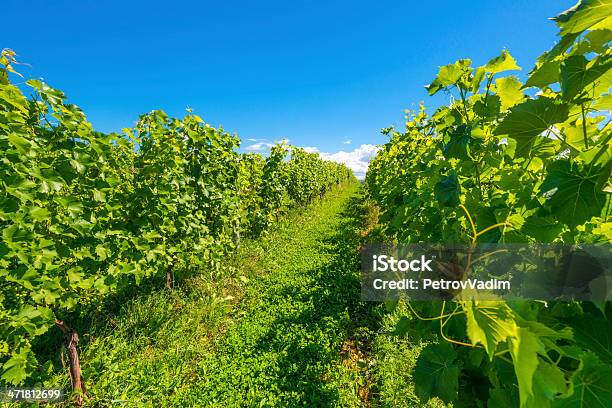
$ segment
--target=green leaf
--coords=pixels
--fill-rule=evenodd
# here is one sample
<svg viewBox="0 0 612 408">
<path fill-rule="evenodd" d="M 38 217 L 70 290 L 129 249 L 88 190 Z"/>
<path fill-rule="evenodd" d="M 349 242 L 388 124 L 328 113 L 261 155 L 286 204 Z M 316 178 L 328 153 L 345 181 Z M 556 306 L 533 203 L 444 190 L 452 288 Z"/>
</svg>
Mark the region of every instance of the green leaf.
<svg viewBox="0 0 612 408">
<path fill-rule="evenodd" d="M 2 233 L 3 239 L 8 243 L 13 243 L 29 241 L 34 238 L 34 234 L 30 231 L 22 227 L 18 224 L 13 224 L 3 229 Z"/>
<path fill-rule="evenodd" d="M 533 378 L 533 395 L 529 397 L 525 406 L 543 408 L 550 407 L 551 402 L 557 397 L 566 393 L 568 388 L 564 374 L 558 366 L 540 360 Z"/>
<path fill-rule="evenodd" d="M 592 316 L 587 319 L 581 318 L 576 318 L 564 319 L 563 322 L 569 325 L 573 330 L 576 343 L 583 348 L 591 351 L 597 354 L 600 359 L 608 364 L 612 364 L 612 323 L 606 319 Z"/>
<path fill-rule="evenodd" d="M 537 136 L 555 124 L 566 120 L 569 112 L 569 107 L 564 103 L 558 103 L 553 99 L 546 97 L 540 97 L 536 99 L 530 99 L 511 108 L 509 112 L 503 120 L 494 131 L 494 135 L 507 135 L 517 141 L 517 149 L 530 151 L 533 145 Z"/>
<path fill-rule="evenodd" d="M 506 110 L 511 107 L 515 105 L 523 99 L 524 95 L 522 89 L 522 85 L 520 81 L 515 76 L 509 76 L 511 77 L 500 78 L 496 80 L 496 90 L 501 102 L 501 109 Z"/>
<path fill-rule="evenodd" d="M 95 201 L 100 202 L 106 202 L 106 194 L 102 191 L 95 189 L 93 191 L 93 197 Z"/>
<path fill-rule="evenodd" d="M 605 94 L 598 98 L 592 106 L 593 109 L 612 112 L 612 93 L 608 94 Z"/>
<path fill-rule="evenodd" d="M 516 338 L 518 329 L 511 310 L 505 302 L 491 301 L 466 301 L 462 303 L 467 319 L 467 333 L 473 345 L 482 344 L 491 360 L 495 353 L 499 344 L 511 338 Z"/>
<path fill-rule="evenodd" d="M 40 190 L 43 193 L 48 193 L 52 191 L 56 191 L 57 192 L 61 191 L 62 188 L 64 184 L 59 180 L 57 179 L 44 179 L 46 180 L 42 180 Z"/>
<path fill-rule="evenodd" d="M 7 197 L 7 198 L 0 199 L 0 219 L 2 218 L 2 214 L 8 214 L 17 212 L 19 209 L 19 200 L 16 199 L 11 197 Z"/>
<path fill-rule="evenodd" d="M 456 85 L 465 74 L 469 72 L 469 67 L 471 64 L 471 60 L 467 59 L 463 59 L 451 64 L 440 67 L 438 74 L 431 84 L 425 87 L 428 91 L 429 95 L 433 95 L 442 89 L 452 85 Z"/>
<path fill-rule="evenodd" d="M 476 212 L 472 211 L 477 230 L 481 230 L 491 225 L 498 223 L 495 213 L 495 209 L 489 206 L 483 205 L 479 202 L 476 202 L 471 205 L 476 208 Z M 492 242 L 498 242 L 501 237 L 501 229 L 495 228 L 479 236 L 478 240 L 483 243 Z"/>
<path fill-rule="evenodd" d="M 16 134 L 12 133 L 8 135 L 8 141 L 21 153 L 25 155 L 29 155 L 31 151 L 32 147 L 32 143 L 28 140 Z"/>
<path fill-rule="evenodd" d="M 86 168 L 83 164 L 76 160 L 72 159 L 69 161 L 71 165 L 78 173 L 82 173 L 84 172 Z"/>
<path fill-rule="evenodd" d="M 108 259 L 109 253 L 108 251 L 103 245 L 99 244 L 96 247 L 95 252 L 98 256 L 98 258 L 100 261 L 104 261 L 107 257 Z"/>
<path fill-rule="evenodd" d="M 559 35 L 563 36 L 567 34 L 578 34 L 588 29 L 594 29 L 609 28 L 612 23 L 612 2 L 609 0 L 581 0 L 576 5 L 553 18 L 561 30 Z"/>
<path fill-rule="evenodd" d="M 433 397 L 438 397 L 443 401 L 447 403 L 453 401 L 457 398 L 458 390 L 458 383 L 460 367 L 456 362 L 456 353 L 450 344 L 445 343 L 441 344 L 432 344 L 423 349 L 420 354 L 414 370 L 413 377 L 415 384 L 415 390 L 421 401 L 426 401 Z"/>
<path fill-rule="evenodd" d="M 485 76 L 486 72 L 484 67 L 478 67 L 474 72 L 473 77 L 471 81 L 470 87 L 470 91 L 473 93 L 477 93 L 479 89 L 481 83 Z"/>
<path fill-rule="evenodd" d="M 444 156 L 448 158 L 457 158 L 463 160 L 471 160 L 470 151 L 471 129 L 468 125 L 460 125 L 450 134 L 450 139 L 443 148 Z"/>
<path fill-rule="evenodd" d="M 15 385 L 21 385 L 28 376 L 28 372 L 30 368 L 33 368 L 35 361 L 32 356 L 30 349 L 22 348 L 18 354 L 12 355 L 10 359 L 4 363 L 2 367 L 3 371 L 1 378 L 8 383 Z"/>
<path fill-rule="evenodd" d="M 475 95 L 474 100 L 473 111 L 479 116 L 483 118 L 496 118 L 500 112 L 501 102 L 499 95 L 491 94 L 486 95 L 478 94 L 480 95 Z"/>
<path fill-rule="evenodd" d="M 527 400 L 533 396 L 533 377 L 538 365 L 538 352 L 543 352 L 544 347 L 536 335 L 527 329 L 523 328 L 519 328 L 515 337 L 509 337 L 508 342 L 514 365 L 514 369 L 516 374 L 519 387 L 520 405 L 522 407 L 526 406 Z"/>
<path fill-rule="evenodd" d="M 557 82 L 559 82 L 560 72 L 560 62 L 555 60 L 553 61 L 546 61 L 542 63 L 537 64 L 535 68 L 531 72 L 530 70 L 529 76 L 524 86 L 525 88 L 532 87 L 537 87 L 542 88 Z"/>
<path fill-rule="evenodd" d="M 601 29 L 597 30 L 591 31 L 586 35 L 585 34 L 585 39 L 588 40 L 588 45 L 587 52 L 593 52 L 601 54 L 607 50 L 609 46 L 609 42 L 612 41 L 612 30 L 608 29 Z"/>
<path fill-rule="evenodd" d="M 396 300 L 388 300 L 384 302 L 385 306 L 385 310 L 389 313 L 390 313 L 396 310 L 398 303 L 398 301 Z"/>
<path fill-rule="evenodd" d="M 50 87 L 46 84 L 39 80 L 31 79 L 27 81 L 26 80 L 26 84 L 38 90 L 41 95 L 43 99 L 53 106 L 60 105 L 65 97 L 63 93 L 56 89 Z"/>
<path fill-rule="evenodd" d="M 31 207 L 29 211 L 30 215 L 33 219 L 37 221 L 41 221 L 49 219 L 50 215 L 50 213 L 47 209 L 39 207 Z"/>
<path fill-rule="evenodd" d="M 68 270 L 66 274 L 69 280 L 73 283 L 77 283 L 81 281 L 83 279 L 84 275 L 80 268 L 72 268 Z"/>
<path fill-rule="evenodd" d="M 70 197 L 59 197 L 54 200 L 63 207 L 69 212 L 73 215 L 79 214 L 79 213 L 83 212 L 83 206 L 81 202 L 74 198 Z"/>
<path fill-rule="evenodd" d="M 441 206 L 455 207 L 460 204 L 460 200 L 461 188 L 456 173 L 453 169 L 450 174 L 442 178 L 435 186 L 435 196 Z"/>
<path fill-rule="evenodd" d="M 561 224 L 552 217 L 543 217 L 534 215 L 527 218 L 522 228 L 522 232 L 531 237 L 535 238 L 537 242 L 544 243 L 550 243 L 560 234 L 563 229 L 563 225 Z"/>
<path fill-rule="evenodd" d="M 518 145 L 515 152 L 515 157 L 537 157 L 543 159 L 549 158 L 558 154 L 559 150 L 560 141 L 546 137 L 536 137 L 532 144 L 522 144 L 518 149 Z"/>
<path fill-rule="evenodd" d="M 563 399 L 556 400 L 553 405 L 554 408 L 609 408 L 612 400 L 612 366 L 602 363 L 593 352 L 586 352 L 581 356 L 580 365 L 577 371 L 571 376 L 572 390 L 571 395 Z"/>
<path fill-rule="evenodd" d="M 516 64 L 516 62 L 507 50 L 503 50 L 499 56 L 492 59 L 485 65 L 485 71 L 494 74 L 510 70 L 518 70 L 522 69 Z"/>
<path fill-rule="evenodd" d="M 574 42 L 579 35 L 579 33 L 570 33 L 562 36 L 559 42 L 550 50 L 542 54 L 538 59 L 538 64 L 555 60 L 559 56 L 567 51 L 574 43 Z"/>
<path fill-rule="evenodd" d="M 609 57 L 602 61 L 600 58 L 596 59 L 593 64 L 589 64 L 589 62 L 582 54 L 568 57 L 561 65 L 560 70 L 560 80 L 562 95 L 565 100 L 570 100 L 582 93 L 588 85 L 592 83 L 605 73 L 612 69 L 612 58 Z"/>
<path fill-rule="evenodd" d="M 593 166 L 586 168 L 582 168 L 572 160 L 565 159 L 553 162 L 547 168 L 547 175 L 541 187 L 553 214 L 559 220 L 572 227 L 583 223 L 589 220 L 594 216 L 600 216 L 606 201 L 606 194 L 597 188 L 597 180 L 602 171 L 600 167 Z"/>
</svg>

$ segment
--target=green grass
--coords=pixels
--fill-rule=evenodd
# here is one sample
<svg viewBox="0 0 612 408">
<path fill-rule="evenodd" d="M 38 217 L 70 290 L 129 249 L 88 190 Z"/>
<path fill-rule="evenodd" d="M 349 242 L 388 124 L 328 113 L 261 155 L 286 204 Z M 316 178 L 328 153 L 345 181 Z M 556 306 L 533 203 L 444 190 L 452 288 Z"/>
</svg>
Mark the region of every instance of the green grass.
<svg viewBox="0 0 612 408">
<path fill-rule="evenodd" d="M 359 226 L 354 218 L 343 212 L 348 198 L 355 190 L 351 188 L 327 199 L 325 203 L 309 211 L 289 228 L 278 233 L 262 262 L 269 274 L 253 283 L 240 310 L 245 316 L 226 330 L 226 335 L 215 346 L 215 351 L 199 361 L 193 372 L 194 381 L 173 396 L 171 401 L 185 405 L 207 403 L 230 406 L 333 406 L 339 403 L 342 393 L 337 382 L 331 381 L 342 345 L 354 323 L 351 313 L 357 309 L 359 296 L 357 244 Z"/>
<path fill-rule="evenodd" d="M 357 184 L 330 192 L 320 203 L 288 215 L 266 238 L 244 242 L 223 275 L 205 272 L 199 277 L 186 280 L 178 288 L 130 295 L 129 300 L 118 300 L 121 305 L 88 326 L 81 324 L 84 335 L 79 347 L 88 396 L 86 406 L 159 407 L 221 406 L 226 407 L 295 407 L 299 406 L 344 407 L 417 407 L 421 405 L 414 394 L 410 374 L 422 345 L 420 341 L 388 335 L 402 311 L 387 314 L 382 304 L 360 301 L 359 248 L 364 230 L 370 230 L 375 222 Z M 66 373 L 58 368 L 45 385 L 70 387 Z M 443 405 L 433 402 L 425 406 L 438 407 Z"/>
<path fill-rule="evenodd" d="M 374 340 L 373 358 L 377 361 L 376 368 L 373 376 L 377 385 L 376 406 L 382 408 L 425 407 L 430 408 L 447 407 L 444 403 L 435 397 L 426 403 L 421 403 L 415 392 L 412 376 L 412 372 L 421 351 L 430 341 L 437 341 L 434 333 L 426 333 L 418 332 L 415 325 L 406 335 L 401 337 L 387 334 L 393 331 L 399 319 L 411 315 L 406 306 L 400 303 L 394 311 L 383 316 L 381 327 Z M 432 324 L 432 332 L 436 329 Z"/>
</svg>

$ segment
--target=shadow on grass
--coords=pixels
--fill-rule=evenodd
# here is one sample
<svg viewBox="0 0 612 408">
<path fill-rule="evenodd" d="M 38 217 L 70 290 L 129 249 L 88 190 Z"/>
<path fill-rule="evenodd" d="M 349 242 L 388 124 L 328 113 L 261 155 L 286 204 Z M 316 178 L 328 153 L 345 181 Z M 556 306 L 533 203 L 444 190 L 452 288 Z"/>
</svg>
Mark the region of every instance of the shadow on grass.
<svg viewBox="0 0 612 408">
<path fill-rule="evenodd" d="M 78 348 L 82 349 L 87 346 L 88 336 L 107 332 L 113 329 L 114 317 L 118 316 L 124 306 L 135 299 L 142 298 L 164 291 L 165 279 L 160 276 L 150 276 L 142 279 L 139 286 L 129 285 L 105 297 L 103 301 L 99 303 L 77 307 L 75 311 L 64 313 L 58 316 L 62 320 L 79 334 L 80 339 Z M 59 354 L 62 349 L 62 332 L 55 325 L 48 332 L 34 340 L 32 346 L 40 362 L 50 362 L 56 372 L 63 371 Z M 41 373 L 31 379 L 35 381 L 45 381 L 47 374 Z"/>
</svg>

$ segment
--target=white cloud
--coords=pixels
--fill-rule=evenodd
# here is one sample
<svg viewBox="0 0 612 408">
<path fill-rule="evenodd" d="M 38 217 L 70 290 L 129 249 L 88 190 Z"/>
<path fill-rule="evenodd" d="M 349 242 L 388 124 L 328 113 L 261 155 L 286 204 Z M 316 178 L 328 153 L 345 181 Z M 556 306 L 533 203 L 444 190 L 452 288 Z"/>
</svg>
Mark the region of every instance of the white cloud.
<svg viewBox="0 0 612 408">
<path fill-rule="evenodd" d="M 266 153 L 276 144 L 289 144 L 289 139 L 285 138 L 273 142 L 267 139 L 248 138 L 247 141 L 252 142 L 257 142 L 243 148 L 247 151 Z"/>
<path fill-rule="evenodd" d="M 324 160 L 328 160 L 345 164 L 352 170 L 358 179 L 364 179 L 370 160 L 375 157 L 380 147 L 372 144 L 363 144 L 353 150 L 348 152 L 341 150 L 335 153 L 321 152 L 317 147 L 311 146 L 302 147 L 306 152 L 313 153 L 318 153 Z M 259 142 L 246 147 L 244 150 L 262 152 L 270 149 L 274 144 L 266 142 Z M 288 143 L 288 139 L 282 139 L 281 142 L 285 141 Z"/>
<path fill-rule="evenodd" d="M 351 139 L 347 139 L 343 141 L 343 145 L 344 144 L 348 145 L 352 143 L 352 140 Z"/>
<path fill-rule="evenodd" d="M 370 144 L 363 144 L 350 152 L 340 151 L 333 153 L 320 152 L 316 147 L 304 147 L 305 151 L 319 153 L 322 159 L 343 163 L 352 170 L 357 178 L 364 179 L 370 161 L 376 154 L 379 149 L 378 146 Z"/>
<path fill-rule="evenodd" d="M 246 152 L 247 151 L 263 151 L 269 149 L 273 146 L 273 144 L 265 142 L 259 142 L 245 147 Z"/>
</svg>

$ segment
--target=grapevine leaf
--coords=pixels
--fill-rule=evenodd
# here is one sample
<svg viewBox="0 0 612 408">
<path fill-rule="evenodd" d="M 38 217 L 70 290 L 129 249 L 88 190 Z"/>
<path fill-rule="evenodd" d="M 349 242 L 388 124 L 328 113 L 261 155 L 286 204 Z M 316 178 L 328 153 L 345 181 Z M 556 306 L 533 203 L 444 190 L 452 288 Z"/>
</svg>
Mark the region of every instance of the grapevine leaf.
<svg viewBox="0 0 612 408">
<path fill-rule="evenodd" d="M 20 136 L 13 133 L 12 133 L 8 135 L 8 140 L 20 153 L 25 155 L 29 154 L 32 147 L 32 146 L 31 142 L 23 137 Z"/>
<path fill-rule="evenodd" d="M 577 371 L 571 376 L 572 390 L 571 395 L 566 398 L 557 400 L 553 404 L 553 408 L 580 408 L 584 407 L 593 408 L 609 408 L 609 404 L 612 398 L 612 366 L 602 363 L 593 352 L 587 352 L 581 355 L 580 365 Z"/>
<path fill-rule="evenodd" d="M 518 332 L 518 328 L 513 318 L 513 313 L 507 304 L 503 302 L 489 301 L 467 301 L 462 303 L 466 314 L 467 322 L 467 333 L 473 345 L 482 344 L 492 360 L 499 343 L 505 342 L 509 338 L 516 337 Z"/>
<path fill-rule="evenodd" d="M 29 349 L 23 348 L 18 354 L 14 354 L 2 365 L 3 372 L 1 378 L 7 382 L 14 385 L 22 384 L 24 380 L 28 377 L 28 371 L 34 364 L 33 358 Z"/>
<path fill-rule="evenodd" d="M 470 150 L 471 130 L 469 126 L 461 125 L 451 133 L 449 142 L 444 147 L 444 156 L 448 158 L 457 158 L 463 160 L 471 160 L 470 154 Z"/>
<path fill-rule="evenodd" d="M 529 397 L 533 395 L 533 377 L 538 365 L 538 352 L 542 352 L 544 347 L 536 335 L 527 329 L 523 328 L 518 328 L 516 337 L 510 337 L 508 342 L 514 365 L 514 369 L 516 374 L 519 388 L 520 403 L 521 407 L 525 407 Z"/>
<path fill-rule="evenodd" d="M 474 72 L 473 78 L 472 78 L 470 86 L 470 91 L 474 93 L 477 93 L 481 83 L 485 76 L 486 72 L 484 67 L 478 67 Z"/>
<path fill-rule="evenodd" d="M 597 354 L 600 359 L 608 364 L 612 364 L 612 323 L 605 319 L 592 316 L 588 319 L 577 318 L 569 319 L 564 319 L 564 322 L 568 324 L 573 329 L 576 342 L 578 345 Z"/>
<path fill-rule="evenodd" d="M 457 355 L 451 345 L 445 343 L 441 344 L 431 344 L 421 351 L 414 370 L 413 376 L 415 383 L 415 389 L 417 394 L 423 402 L 433 397 L 439 397 L 442 401 L 451 402 L 457 398 L 459 373 L 460 368 L 456 360 Z"/>
<path fill-rule="evenodd" d="M 499 56 L 492 59 L 485 65 L 485 71 L 494 74 L 510 70 L 518 70 L 522 69 L 516 64 L 516 62 L 507 50 L 503 50 Z"/>
<path fill-rule="evenodd" d="M 588 221 L 591 217 L 600 215 L 606 201 L 606 194 L 598 189 L 596 184 L 601 172 L 600 168 L 594 166 L 588 169 L 581 168 L 570 160 L 559 160 L 547 166 L 547 176 L 540 189 L 545 195 L 553 213 L 559 220 L 572 227 Z"/>
<path fill-rule="evenodd" d="M 499 96 L 494 94 L 484 95 L 479 94 L 475 96 L 475 101 L 473 107 L 473 111 L 479 116 L 483 118 L 496 118 L 500 111 L 501 102 Z"/>
<path fill-rule="evenodd" d="M 4 229 L 2 233 L 3 238 L 6 243 L 14 243 L 27 241 L 31 240 L 34 236 L 32 232 L 20 227 L 19 224 L 13 224 Z"/>
<path fill-rule="evenodd" d="M 44 179 L 46 180 L 42 180 L 40 190 L 43 193 L 48 193 L 52 191 L 56 191 L 56 192 L 61 190 L 63 186 L 63 183 L 57 179 Z"/>
<path fill-rule="evenodd" d="M 82 212 L 83 210 L 83 206 L 81 202 L 73 198 L 69 197 L 58 197 L 60 198 L 56 198 L 56 201 L 72 214 L 77 214 Z"/>
<path fill-rule="evenodd" d="M 589 32 L 584 38 L 588 40 L 588 51 L 600 53 L 606 50 L 609 42 L 612 41 L 612 30 L 608 29 L 601 29 L 595 30 Z"/>
<path fill-rule="evenodd" d="M 0 199 L 0 217 L 4 214 L 14 213 L 18 211 L 19 209 L 19 202 L 17 199 L 8 197 L 6 198 Z"/>
<path fill-rule="evenodd" d="M 563 229 L 563 225 L 559 223 L 552 217 L 542 217 L 534 215 L 527 218 L 522 228 L 522 232 L 531 237 L 535 238 L 537 242 L 546 243 L 550 243 L 560 234 Z"/>
<path fill-rule="evenodd" d="M 44 208 L 38 207 L 31 207 L 29 211 L 30 215 L 33 219 L 37 221 L 41 221 L 49 218 L 50 214 L 48 210 Z"/>
<path fill-rule="evenodd" d="M 524 86 L 525 88 L 532 87 L 537 87 L 542 88 L 551 84 L 555 83 L 559 81 L 560 71 L 560 62 L 555 60 L 551 61 L 546 61 L 537 65 L 531 72 L 530 70 L 529 76 Z"/>
<path fill-rule="evenodd" d="M 563 372 L 555 365 L 540 360 L 538 364 L 537 368 L 533 377 L 533 394 L 527 401 L 527 407 L 540 407 L 544 408 L 550 406 L 551 401 L 557 397 L 566 393 L 568 387 Z"/>
<path fill-rule="evenodd" d="M 559 35 L 563 36 L 567 34 L 578 34 L 588 29 L 610 28 L 612 24 L 612 3 L 608 0 L 582 0 L 576 5 L 553 18 L 561 30 Z"/>
<path fill-rule="evenodd" d="M 475 212 L 475 218 L 474 220 L 478 229 L 483 229 L 498 222 L 495 215 L 495 209 L 489 206 L 482 206 L 479 202 L 475 202 L 477 210 Z M 496 228 L 479 235 L 479 242 L 498 242 L 501 237 L 501 230 Z"/>
<path fill-rule="evenodd" d="M 93 192 L 93 197 L 95 201 L 100 202 L 106 202 L 106 196 L 104 192 L 100 190 L 94 189 Z"/>
<path fill-rule="evenodd" d="M 612 112 L 612 93 L 608 94 L 606 94 L 601 96 L 592 106 L 594 109 L 599 110 L 603 110 L 607 111 Z"/>
<path fill-rule="evenodd" d="M 428 91 L 429 95 L 433 95 L 439 91 L 449 86 L 457 84 L 464 74 L 469 73 L 469 67 L 471 64 L 471 60 L 466 59 L 456 61 L 455 63 L 440 67 L 438 74 L 431 84 L 425 87 Z"/>
<path fill-rule="evenodd" d="M 550 62 L 554 60 L 563 53 L 567 51 L 571 47 L 575 40 L 579 35 L 579 33 L 571 33 L 562 36 L 558 43 L 550 50 L 542 54 L 538 59 L 538 63 Z"/>
<path fill-rule="evenodd" d="M 561 65 L 560 70 L 560 80 L 562 95 L 565 100 L 570 100 L 581 93 L 586 87 L 612 68 L 612 58 L 608 58 L 602 62 L 599 58 L 590 66 L 589 62 L 582 54 L 568 57 Z"/>
<path fill-rule="evenodd" d="M 435 186 L 435 196 L 438 201 L 442 206 L 455 207 L 459 205 L 460 201 L 461 187 L 458 180 L 457 175 L 455 171 L 451 171 L 449 175 L 442 178 Z"/>
<path fill-rule="evenodd" d="M 547 137 L 536 137 L 532 145 L 522 145 L 520 149 L 517 147 L 515 154 L 515 157 L 529 157 L 533 151 L 533 157 L 544 158 L 555 156 L 558 152 L 558 147 L 560 142 Z"/>
<path fill-rule="evenodd" d="M 36 307 L 28 305 L 20 310 L 18 314 L 14 316 L 14 320 L 13 324 L 18 326 L 28 332 L 29 335 L 34 336 L 42 334 L 46 332 L 52 324 L 54 320 L 54 315 L 50 309 L 43 307 Z"/>
<path fill-rule="evenodd" d="M 522 100 L 524 96 L 522 89 L 521 90 L 522 84 L 515 76 L 506 77 L 497 79 L 496 82 L 497 95 L 499 96 L 501 103 L 501 109 L 506 111 L 509 107 L 513 106 Z"/>
<path fill-rule="evenodd" d="M 547 97 L 540 97 L 536 99 L 531 99 L 514 106 L 494 131 L 494 135 L 506 135 L 517 140 L 517 149 L 521 150 L 525 149 L 530 150 L 534 143 L 537 136 L 555 124 L 565 121 L 568 117 L 569 109 L 568 105 L 556 102 L 552 99 Z"/>
</svg>

